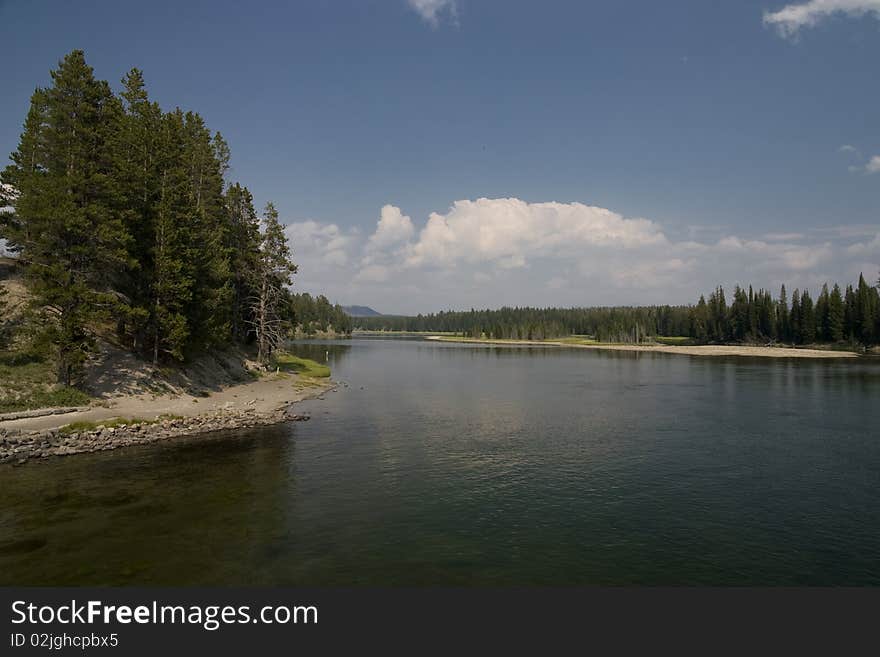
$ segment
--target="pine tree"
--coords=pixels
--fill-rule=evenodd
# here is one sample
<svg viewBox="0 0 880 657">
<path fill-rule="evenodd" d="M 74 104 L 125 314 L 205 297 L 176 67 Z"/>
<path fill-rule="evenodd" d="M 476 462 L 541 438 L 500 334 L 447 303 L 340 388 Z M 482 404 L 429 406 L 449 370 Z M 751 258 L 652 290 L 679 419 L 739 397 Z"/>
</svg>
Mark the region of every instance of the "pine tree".
<svg viewBox="0 0 880 657">
<path fill-rule="evenodd" d="M 827 283 L 824 283 L 815 305 L 815 335 L 817 340 L 825 342 L 831 340 L 830 335 L 830 296 Z"/>
<path fill-rule="evenodd" d="M 734 295 L 729 314 L 730 336 L 734 341 L 741 341 L 745 339 L 749 331 L 749 301 L 745 292 L 741 287 L 737 285 L 734 291 Z"/>
<path fill-rule="evenodd" d="M 247 301 L 257 294 L 258 279 L 255 275 L 259 268 L 260 246 L 260 235 L 259 220 L 253 206 L 253 198 L 248 189 L 237 183 L 228 188 L 225 195 L 225 204 L 228 215 L 229 230 L 227 235 L 229 241 L 228 245 L 231 255 L 231 267 L 233 274 L 232 324 L 231 330 L 233 338 L 239 342 L 245 342 L 250 322 L 250 306 Z"/>
<path fill-rule="evenodd" d="M 856 310 L 857 304 L 855 292 L 852 285 L 847 285 L 844 301 L 844 338 L 852 342 L 856 340 Z"/>
<path fill-rule="evenodd" d="M 253 325 L 256 336 L 259 362 L 265 363 L 282 341 L 284 333 L 283 320 L 281 316 L 281 305 L 284 287 L 290 284 L 292 275 L 296 272 L 296 267 L 291 261 L 290 251 L 283 228 L 278 219 L 278 213 L 271 201 L 265 208 L 259 255 L 258 284 L 258 294 L 252 301 Z"/>
<path fill-rule="evenodd" d="M 802 294 L 800 308 L 800 331 L 802 344 L 811 344 L 815 342 L 816 336 L 816 319 L 814 305 L 808 290 L 805 289 Z"/>
<path fill-rule="evenodd" d="M 155 267 L 153 257 L 155 244 L 156 212 L 159 202 L 161 155 L 159 151 L 163 139 L 162 112 L 158 105 L 149 101 L 142 72 L 135 67 L 122 80 L 124 89 L 121 95 L 124 110 L 113 142 L 114 162 L 114 177 L 117 182 L 122 209 L 122 218 L 132 239 L 129 244 L 130 267 L 118 286 L 126 302 L 120 309 L 118 317 L 118 331 L 121 337 L 130 334 L 132 348 L 136 350 L 146 348 L 153 294 Z"/>
<path fill-rule="evenodd" d="M 3 193 L 3 207 L 11 206 L 14 211 L 0 213 L 0 236 L 7 241 L 7 248 L 15 252 L 22 252 L 30 241 L 31 225 L 29 218 L 37 206 L 35 192 L 29 193 L 22 202 L 20 190 L 38 190 L 46 172 L 41 169 L 44 153 L 43 136 L 45 132 L 46 93 L 38 87 L 33 94 L 17 150 L 10 155 L 12 163 L 2 173 L 0 189 Z"/>
<path fill-rule="evenodd" d="M 159 135 L 160 143 L 158 150 L 158 193 L 149 259 L 152 265 L 149 305 L 152 360 L 155 365 L 166 354 L 177 360 L 184 360 L 191 334 L 190 321 L 187 310 L 192 304 L 197 271 L 194 263 L 192 234 L 193 212 L 190 202 L 184 139 L 184 120 L 182 112 L 178 110 L 163 116 Z"/>
<path fill-rule="evenodd" d="M 194 350 L 204 350 L 223 346 L 231 340 L 233 291 L 234 286 L 228 235 L 229 229 L 223 194 L 224 176 L 228 167 L 229 150 L 219 133 L 212 136 L 200 115 L 188 111 L 184 116 L 184 158 L 187 166 L 189 204 L 192 211 L 192 257 L 196 272 L 193 300 L 187 313 L 192 332 L 191 342 Z"/>
<path fill-rule="evenodd" d="M 723 288 L 720 286 L 710 294 L 708 305 L 709 315 L 709 322 L 708 329 L 709 339 L 713 341 L 723 341 L 727 339 L 728 335 L 728 328 L 727 307 Z"/>
<path fill-rule="evenodd" d="M 115 299 L 108 288 L 112 275 L 126 265 L 128 236 L 118 214 L 111 162 L 111 137 L 122 109 L 105 82 L 96 80 L 81 51 L 76 50 L 67 55 L 52 74 L 52 86 L 34 93 L 24 133 L 12 158 L 13 164 L 4 171 L 3 182 L 14 185 L 18 193 L 13 222 L 4 222 L 3 233 L 20 253 L 32 283 L 35 304 L 50 309 L 52 316 L 48 337 L 55 347 L 59 382 L 72 384 L 91 349 L 92 339 L 89 323 L 113 307 Z"/>
<path fill-rule="evenodd" d="M 876 289 L 867 284 L 862 274 L 860 274 L 858 285 L 856 292 L 856 324 L 855 328 L 858 339 L 865 345 L 873 344 L 874 338 L 874 329 L 876 308 L 877 304 L 876 299 Z"/>
<path fill-rule="evenodd" d="M 758 334 L 758 315 L 755 297 L 752 286 L 749 284 L 748 303 L 748 309 L 747 313 L 748 321 L 748 334 L 751 339 L 755 339 Z"/>
<path fill-rule="evenodd" d="M 709 318 L 708 309 L 705 298 L 701 295 L 698 303 L 691 313 L 691 322 L 690 335 L 698 340 L 702 342 L 708 340 L 708 328 Z"/>
<path fill-rule="evenodd" d="M 791 308 L 789 316 L 790 336 L 790 340 L 797 345 L 803 342 L 801 327 L 801 296 L 797 288 L 792 292 L 791 304 Z"/>
<path fill-rule="evenodd" d="M 777 329 L 779 340 L 783 342 L 791 341 L 791 334 L 790 317 L 789 313 L 786 289 L 784 283 L 781 287 L 779 299 L 777 306 Z"/>
<path fill-rule="evenodd" d="M 828 305 L 828 339 L 834 342 L 839 342 L 843 340 L 844 336 L 844 304 L 839 285 L 835 284 L 829 296 Z"/>
</svg>

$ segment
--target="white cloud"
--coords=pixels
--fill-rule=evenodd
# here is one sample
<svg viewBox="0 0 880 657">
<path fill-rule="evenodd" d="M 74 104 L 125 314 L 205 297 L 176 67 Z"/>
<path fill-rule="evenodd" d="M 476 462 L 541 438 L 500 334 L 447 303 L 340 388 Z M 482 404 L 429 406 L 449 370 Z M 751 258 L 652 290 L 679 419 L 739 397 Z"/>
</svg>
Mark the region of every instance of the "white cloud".
<svg viewBox="0 0 880 657">
<path fill-rule="evenodd" d="M 300 272 L 294 281 L 297 290 L 326 294 L 334 301 L 365 304 L 387 313 L 419 313 L 449 308 L 498 307 L 504 305 L 609 305 L 659 303 L 690 303 L 719 283 L 729 288 L 738 283 L 778 290 L 780 284 L 817 290 L 824 281 L 855 282 L 861 269 L 873 276 L 880 267 L 880 226 L 834 227 L 787 233 L 767 234 L 760 238 L 732 234 L 673 240 L 657 222 L 642 218 L 629 218 L 605 208 L 576 203 L 547 202 L 532 203 L 515 198 L 456 200 L 445 212 L 434 212 L 421 222 L 415 221 L 394 205 L 383 206 L 371 234 L 309 220 L 288 226 Z"/>
<path fill-rule="evenodd" d="M 347 264 L 349 259 L 349 251 L 353 247 L 356 233 L 352 231 L 344 232 L 335 224 L 324 224 L 311 220 L 303 222 L 292 223 L 285 227 L 285 231 L 292 246 L 294 254 L 294 259 L 305 257 L 312 259 L 317 259 L 330 265 L 339 266 Z"/>
<path fill-rule="evenodd" d="M 356 264 L 352 261 L 360 250 L 361 237 L 354 229 L 344 230 L 332 223 L 327 224 L 311 220 L 295 222 L 284 227 L 291 247 L 294 261 L 298 266 L 298 273 L 294 278 L 294 287 L 297 292 L 308 291 L 314 293 L 327 293 L 327 282 L 333 280 L 342 272 L 348 271 Z"/>
<path fill-rule="evenodd" d="M 869 160 L 863 165 L 852 165 L 848 166 L 848 171 L 851 173 L 864 173 L 871 174 L 880 173 L 880 155 L 876 155 L 868 159 Z"/>
<path fill-rule="evenodd" d="M 876 155 L 868 159 L 864 165 L 848 165 L 848 171 L 852 173 L 860 173 L 864 172 L 870 174 L 876 173 L 880 172 L 880 155 Z M 862 159 L 861 152 L 855 147 L 849 144 L 841 146 L 838 150 L 839 152 L 846 153 Z"/>
<path fill-rule="evenodd" d="M 455 202 L 447 214 L 432 213 L 425 227 L 408 250 L 404 265 L 408 267 L 433 266 L 447 266 L 459 262 L 490 262 L 505 268 L 525 266 L 527 259 L 546 256 L 565 256 L 581 253 L 585 249 L 611 245 L 627 248 L 666 243 L 666 238 L 655 223 L 644 219 L 627 219 L 607 209 L 576 203 L 530 203 L 514 198 L 492 199 L 481 198 L 475 201 L 465 200 Z"/>
<path fill-rule="evenodd" d="M 821 21 L 833 15 L 838 14 L 854 17 L 873 14 L 880 19 L 880 0 L 810 0 L 796 4 L 790 4 L 775 12 L 765 12 L 763 16 L 763 24 L 775 27 L 782 36 L 788 38 L 796 37 L 802 28 L 815 26 Z"/>
<path fill-rule="evenodd" d="M 449 16 L 453 21 L 457 19 L 457 5 L 456 0 L 407 0 L 408 4 L 427 22 L 433 26 L 438 25 L 440 17 L 445 14 Z"/>
<path fill-rule="evenodd" d="M 847 252 L 852 255 L 876 255 L 880 256 L 880 231 L 870 240 L 862 243 L 858 243 L 851 245 L 847 248 Z"/>
<path fill-rule="evenodd" d="M 378 250 L 410 241 L 415 231 L 413 224 L 409 216 L 403 215 L 400 209 L 392 205 L 385 205 L 381 209 L 376 231 L 370 237 L 367 244 L 368 250 Z"/>
</svg>

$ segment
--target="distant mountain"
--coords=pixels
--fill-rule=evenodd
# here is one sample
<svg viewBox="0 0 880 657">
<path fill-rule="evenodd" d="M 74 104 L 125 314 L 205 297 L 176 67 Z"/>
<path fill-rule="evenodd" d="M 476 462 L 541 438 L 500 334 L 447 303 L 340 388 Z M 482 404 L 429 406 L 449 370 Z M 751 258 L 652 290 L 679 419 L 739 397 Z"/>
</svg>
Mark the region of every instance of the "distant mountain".
<svg viewBox="0 0 880 657">
<path fill-rule="evenodd" d="M 378 312 L 369 307 L 365 306 L 351 305 L 353 306 L 342 306 L 343 311 L 353 317 L 370 317 L 381 316 L 381 313 Z"/>
</svg>

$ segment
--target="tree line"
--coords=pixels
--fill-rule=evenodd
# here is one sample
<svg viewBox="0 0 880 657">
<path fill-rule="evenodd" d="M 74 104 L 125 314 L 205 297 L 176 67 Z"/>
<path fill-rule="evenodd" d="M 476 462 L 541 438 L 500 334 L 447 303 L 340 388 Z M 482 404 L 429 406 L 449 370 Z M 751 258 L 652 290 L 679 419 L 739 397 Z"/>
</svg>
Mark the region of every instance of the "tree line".
<svg viewBox="0 0 880 657">
<path fill-rule="evenodd" d="M 94 344 L 96 329 L 113 330 L 120 343 L 155 362 L 181 360 L 205 351 L 239 343 L 256 343 L 259 358 L 265 361 L 297 321 L 287 288 L 296 269 L 276 208 L 270 203 L 259 217 L 250 191 L 239 183 L 226 183 L 231 151 L 220 133 L 211 131 L 198 113 L 179 109 L 164 111 L 148 95 L 142 72 L 134 67 L 123 79 L 121 93 L 115 94 L 106 81 L 96 79 L 81 50 L 67 54 L 51 74 L 51 85 L 34 91 L 19 144 L 0 177 L 0 206 L 9 205 L 14 211 L 0 214 L 0 234 L 22 265 L 36 306 L 42 309 L 40 333 L 55 352 L 60 382 L 74 382 Z"/>
<path fill-rule="evenodd" d="M 338 304 L 333 304 L 323 295 L 312 296 L 308 293 L 295 294 L 288 291 L 286 301 L 289 315 L 296 318 L 296 325 L 295 329 L 297 335 L 313 336 L 320 333 L 327 334 L 341 334 L 346 335 L 351 333 L 353 324 L 352 319 Z"/>
<path fill-rule="evenodd" d="M 355 318 L 357 328 L 368 330 L 390 330 L 420 332 L 454 332 L 477 338 L 538 340 L 573 335 L 589 335 L 603 341 L 620 342 L 639 342 L 649 336 L 664 335 L 684 335 L 690 328 L 689 308 L 685 306 L 647 306 L 641 307 L 550 308 L 508 307 L 494 310 L 447 311 L 410 317 L 404 316 L 383 316 Z"/>
<path fill-rule="evenodd" d="M 424 332 L 452 332 L 476 338 L 537 340 L 575 335 L 586 335 L 605 342 L 639 343 L 661 337 L 685 337 L 700 343 L 781 343 L 801 345 L 819 343 L 836 343 L 869 346 L 880 343 L 880 286 L 869 285 L 861 275 L 858 285 L 848 285 L 844 292 L 836 283 L 830 288 L 825 284 L 814 303 L 808 290 L 794 290 L 789 297 L 784 285 L 775 299 L 767 290 L 736 286 L 729 305 L 723 288 L 719 286 L 706 298 L 702 295 L 694 306 L 667 306 L 572 308 L 504 308 L 493 310 L 448 311 L 416 316 L 384 316 L 356 318 L 358 329 Z"/>
<path fill-rule="evenodd" d="M 744 342 L 771 341 L 794 344 L 835 343 L 859 344 L 868 346 L 880 343 L 880 281 L 877 286 L 870 285 L 861 274 L 856 285 L 848 285 L 843 292 L 837 283 L 830 288 L 825 284 L 814 302 L 808 290 L 794 290 L 789 297 L 784 284 L 776 298 L 763 288 L 755 292 L 751 286 L 747 289 L 736 286 L 729 307 L 721 286 L 711 293 L 708 300 L 701 296 L 697 305 L 691 308 L 691 329 L 689 335 L 699 341 L 718 342 Z"/>
</svg>

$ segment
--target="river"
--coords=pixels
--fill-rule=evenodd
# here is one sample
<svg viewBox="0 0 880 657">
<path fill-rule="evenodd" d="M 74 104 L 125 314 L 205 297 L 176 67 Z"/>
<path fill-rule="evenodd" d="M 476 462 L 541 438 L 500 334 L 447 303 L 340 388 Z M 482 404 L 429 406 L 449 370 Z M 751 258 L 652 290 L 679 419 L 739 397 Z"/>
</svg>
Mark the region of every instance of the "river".
<svg viewBox="0 0 880 657">
<path fill-rule="evenodd" d="M 880 585 L 880 361 L 826 361 L 699 357 L 557 348 L 468 345 L 412 339 L 360 339 L 295 343 L 296 352 L 330 364 L 339 389 L 297 406 L 311 421 L 63 458 L 0 468 L 0 584 L 485 586 L 619 584 Z"/>
</svg>

